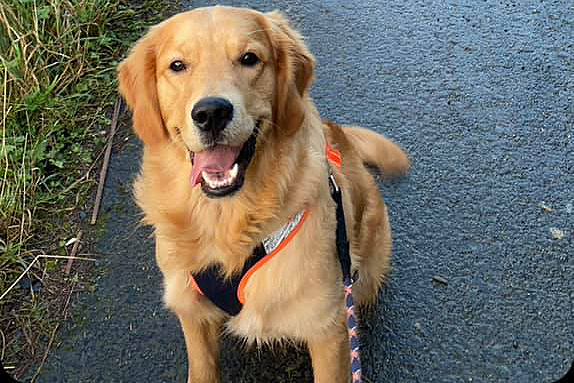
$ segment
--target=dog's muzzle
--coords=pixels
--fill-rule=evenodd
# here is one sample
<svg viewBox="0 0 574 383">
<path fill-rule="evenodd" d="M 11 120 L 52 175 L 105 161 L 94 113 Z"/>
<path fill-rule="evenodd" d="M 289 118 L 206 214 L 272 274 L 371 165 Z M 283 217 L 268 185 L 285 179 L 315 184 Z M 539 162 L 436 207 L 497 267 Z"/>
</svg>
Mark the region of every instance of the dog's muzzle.
<svg viewBox="0 0 574 383">
<path fill-rule="evenodd" d="M 260 122 L 259 120 L 253 129 L 252 133 L 246 141 L 240 146 L 233 146 L 221 144 L 217 144 L 198 152 L 192 153 L 192 170 L 191 179 L 192 187 L 200 183 L 204 193 L 209 197 L 220 197 L 227 196 L 235 192 L 241 188 L 244 181 L 247 168 L 255 152 L 257 135 L 259 130 Z"/>
</svg>

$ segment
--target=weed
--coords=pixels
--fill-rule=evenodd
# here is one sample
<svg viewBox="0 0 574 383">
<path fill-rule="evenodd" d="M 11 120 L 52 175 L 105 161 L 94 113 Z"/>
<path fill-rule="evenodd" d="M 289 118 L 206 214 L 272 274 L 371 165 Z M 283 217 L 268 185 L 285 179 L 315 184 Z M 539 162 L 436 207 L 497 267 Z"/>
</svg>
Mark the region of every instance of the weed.
<svg viewBox="0 0 574 383">
<path fill-rule="evenodd" d="M 42 281 L 40 292 L 18 285 L 6 295 L 7 290 L 39 254 L 65 254 L 67 250 L 61 243 L 71 237 L 81 223 L 69 213 L 86 206 L 86 199 L 93 184 L 92 169 L 105 140 L 102 130 L 110 124 L 109 108 L 116 94 L 115 67 L 131 43 L 141 34 L 145 26 L 157 21 L 158 15 L 148 10 L 164 9 L 158 0 L 130 1 L 118 0 L 1 0 L 0 6 L 0 123 L 2 127 L 0 141 L 0 293 L 4 298 L 0 300 L 0 332 L 4 340 L 1 350 L 5 365 L 14 366 L 17 374 L 23 372 L 29 361 L 37 357 L 47 338 L 52 338 L 53 317 L 60 318 L 48 309 L 53 306 L 37 298 L 40 294 L 54 298 L 47 281 L 66 283 L 65 278 L 59 275 L 61 268 L 56 259 L 42 259 L 27 272 L 27 279 Z"/>
</svg>

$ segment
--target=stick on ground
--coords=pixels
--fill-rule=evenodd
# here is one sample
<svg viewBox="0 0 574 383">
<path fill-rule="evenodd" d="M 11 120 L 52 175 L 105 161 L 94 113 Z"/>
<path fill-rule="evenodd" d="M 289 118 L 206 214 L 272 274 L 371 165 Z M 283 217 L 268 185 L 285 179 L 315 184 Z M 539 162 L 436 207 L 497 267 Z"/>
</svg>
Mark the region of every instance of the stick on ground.
<svg viewBox="0 0 574 383">
<path fill-rule="evenodd" d="M 70 254 L 70 258 L 68 260 L 65 270 L 66 275 L 69 275 L 74 258 L 75 257 L 76 257 L 83 234 L 83 230 L 80 230 L 77 235 Z"/>
<path fill-rule="evenodd" d="M 98 216 L 103 190 L 104 186 L 113 143 L 113 137 L 114 137 L 119 115 L 121 104 L 121 99 L 122 98 L 118 97 L 115 102 L 114 111 L 107 145 L 105 153 L 99 180 L 98 188 L 96 196 L 95 201 L 93 212 L 91 219 L 91 223 L 93 226 L 96 222 Z"/>
</svg>

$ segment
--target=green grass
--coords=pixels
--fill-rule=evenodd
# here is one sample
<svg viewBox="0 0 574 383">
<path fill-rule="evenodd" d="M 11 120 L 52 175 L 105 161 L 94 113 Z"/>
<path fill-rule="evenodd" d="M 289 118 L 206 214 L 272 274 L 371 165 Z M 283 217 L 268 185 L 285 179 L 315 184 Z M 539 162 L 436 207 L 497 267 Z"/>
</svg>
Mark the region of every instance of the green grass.
<svg viewBox="0 0 574 383">
<path fill-rule="evenodd" d="M 49 312 L 50 305 L 43 303 L 47 296 L 66 294 L 50 294 L 49 284 L 67 283 L 59 273 L 61 261 L 43 258 L 33 266 L 26 276 L 28 280 L 40 279 L 44 285 L 39 294 L 18 285 L 12 290 L 7 290 L 37 256 L 43 254 L 67 254 L 65 243 L 83 223 L 74 213 L 91 205 L 87 199 L 100 165 L 96 162 L 107 137 L 105 130 L 109 129 L 111 109 L 116 93 L 115 67 L 133 41 L 144 31 L 146 26 L 159 21 L 158 8 L 168 13 L 158 0 L 129 1 L 95 0 L 0 0 L 0 295 L 5 295 L 0 301 L 0 355 L 5 365 L 14 366 L 17 373 L 23 372 L 28 362 L 44 354 L 41 345 L 51 337 L 55 315 Z"/>
</svg>

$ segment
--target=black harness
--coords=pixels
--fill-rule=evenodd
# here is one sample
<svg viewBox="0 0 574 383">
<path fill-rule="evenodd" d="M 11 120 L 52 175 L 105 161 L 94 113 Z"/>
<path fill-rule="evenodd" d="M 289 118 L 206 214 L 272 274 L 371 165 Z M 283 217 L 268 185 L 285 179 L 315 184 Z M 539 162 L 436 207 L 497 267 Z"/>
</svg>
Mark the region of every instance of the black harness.
<svg viewBox="0 0 574 383">
<path fill-rule="evenodd" d="M 242 279 L 256 263 L 263 259 L 267 254 L 264 244 L 260 243 L 254 250 L 252 254 L 245 263 L 241 271 L 228 278 L 224 277 L 220 267 L 220 264 L 216 263 L 201 271 L 192 273 L 195 284 L 202 294 L 208 298 L 215 305 L 227 313 L 232 316 L 239 314 L 243 306 L 238 295 L 240 283 Z M 336 242 L 338 257 L 341 267 L 344 282 L 351 282 L 351 261 L 344 214 L 341 191 L 335 180 L 334 174 L 330 173 L 329 180 L 331 195 L 336 204 L 336 216 L 337 220 L 336 233 Z"/>
<path fill-rule="evenodd" d="M 260 260 L 266 256 L 266 251 L 261 243 L 254 250 L 252 254 L 245 263 L 241 273 L 235 274 L 229 278 L 223 277 L 219 264 L 214 264 L 200 272 L 192 274 L 197 286 L 201 291 L 211 302 L 231 316 L 237 315 L 241 310 L 243 305 L 240 301 L 238 296 L 239 284 L 244 275 Z"/>
</svg>

